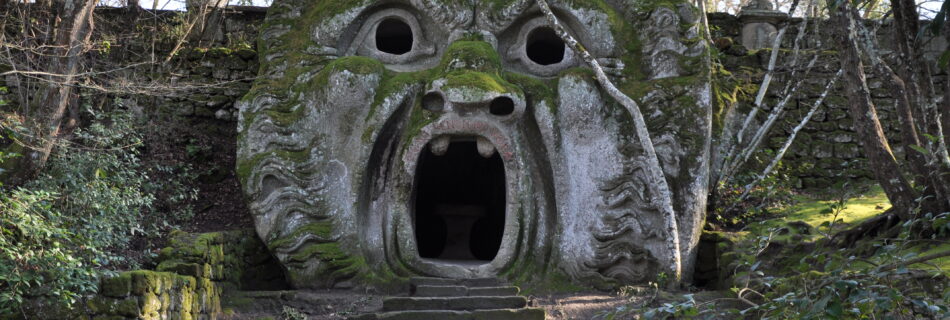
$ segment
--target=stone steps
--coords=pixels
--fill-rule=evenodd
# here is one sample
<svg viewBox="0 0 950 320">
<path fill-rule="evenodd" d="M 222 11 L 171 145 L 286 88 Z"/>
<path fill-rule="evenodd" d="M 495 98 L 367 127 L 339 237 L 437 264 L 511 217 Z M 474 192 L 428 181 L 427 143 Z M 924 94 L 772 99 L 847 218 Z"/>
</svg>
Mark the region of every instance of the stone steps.
<svg viewBox="0 0 950 320">
<path fill-rule="evenodd" d="M 384 298 L 383 303 L 383 311 L 433 310 L 463 310 L 503 309 L 522 308 L 527 306 L 527 300 L 525 297 L 517 296 L 475 296 L 473 297 L 396 297 Z"/>
<path fill-rule="evenodd" d="M 521 291 L 518 287 L 505 285 L 499 279 L 491 278 L 457 279 L 422 277 L 410 278 L 410 297 L 388 297 L 383 299 L 383 305 L 380 312 L 360 315 L 349 319 L 368 320 L 382 319 L 393 320 L 427 320 L 502 320 L 513 319 L 542 320 L 546 318 L 544 309 L 529 307 L 527 299 L 517 294 Z"/>
<path fill-rule="evenodd" d="M 499 309 L 467 311 L 431 310 L 401 311 L 375 313 L 362 315 L 349 319 L 358 320 L 536 320 L 541 320 L 545 319 L 545 311 L 541 308 L 522 308 L 518 309 Z"/>
<path fill-rule="evenodd" d="M 463 286 L 437 286 L 422 285 L 414 287 L 410 295 L 420 297 L 445 297 L 468 296 L 514 296 L 519 294 L 520 288 L 513 286 L 471 287 Z"/>
</svg>

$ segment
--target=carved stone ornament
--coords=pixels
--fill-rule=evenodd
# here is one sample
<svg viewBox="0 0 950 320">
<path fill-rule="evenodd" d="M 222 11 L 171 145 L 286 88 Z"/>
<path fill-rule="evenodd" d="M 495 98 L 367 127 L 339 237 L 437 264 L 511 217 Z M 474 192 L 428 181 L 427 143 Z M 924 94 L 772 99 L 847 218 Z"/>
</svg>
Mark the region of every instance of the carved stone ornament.
<svg viewBox="0 0 950 320">
<path fill-rule="evenodd" d="M 679 233 L 674 235 L 660 231 L 666 220 L 650 204 L 651 187 L 639 178 L 644 163 L 629 113 L 604 92 L 578 54 L 569 49 L 551 29 L 532 0 L 499 2 L 406 0 L 385 1 L 275 0 L 262 27 L 260 77 L 240 103 L 237 171 L 254 217 L 257 233 L 285 268 L 293 287 L 319 288 L 388 283 L 411 276 L 516 278 L 540 281 L 557 278 L 583 285 L 608 286 L 648 282 L 680 256 L 686 274 L 691 267 L 704 211 L 712 113 L 708 60 L 696 9 L 685 1 L 657 6 L 628 1 L 602 2 L 551 1 L 551 7 L 568 30 L 605 67 L 621 90 L 640 103 L 673 193 Z M 675 236 L 683 245 L 676 256 L 666 249 Z"/>
</svg>

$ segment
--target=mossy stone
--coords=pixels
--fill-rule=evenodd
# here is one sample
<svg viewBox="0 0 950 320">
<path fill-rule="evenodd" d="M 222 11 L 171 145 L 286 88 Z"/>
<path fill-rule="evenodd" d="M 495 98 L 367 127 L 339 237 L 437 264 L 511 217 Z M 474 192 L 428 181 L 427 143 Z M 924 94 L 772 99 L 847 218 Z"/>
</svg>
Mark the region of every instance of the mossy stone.
<svg viewBox="0 0 950 320">
<path fill-rule="evenodd" d="M 100 283 L 99 293 L 105 296 L 112 297 L 123 298 L 130 295 L 132 279 L 131 274 L 127 273 L 122 273 L 117 276 L 109 278 L 103 278 Z"/>
<path fill-rule="evenodd" d="M 90 311 L 95 315 L 118 315 L 130 317 L 135 317 L 140 315 L 140 311 L 137 298 L 132 297 L 125 299 L 115 299 L 98 296 L 88 300 L 86 304 Z"/>
<path fill-rule="evenodd" d="M 245 60 L 250 60 L 255 59 L 255 61 L 257 57 L 257 53 L 255 50 L 247 48 L 243 48 L 236 50 L 234 53 L 241 58 Z"/>
<path fill-rule="evenodd" d="M 149 314 L 156 313 L 161 310 L 161 301 L 157 295 L 153 293 L 145 293 L 140 299 L 140 303 L 142 314 Z"/>
</svg>

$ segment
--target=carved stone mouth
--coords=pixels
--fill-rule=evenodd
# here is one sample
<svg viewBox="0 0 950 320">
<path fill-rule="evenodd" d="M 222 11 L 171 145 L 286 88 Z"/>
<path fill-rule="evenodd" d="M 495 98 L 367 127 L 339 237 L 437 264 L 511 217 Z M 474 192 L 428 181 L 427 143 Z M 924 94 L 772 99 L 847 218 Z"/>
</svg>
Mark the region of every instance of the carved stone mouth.
<svg viewBox="0 0 950 320">
<path fill-rule="evenodd" d="M 485 262 L 493 260 L 497 254 L 504 234 L 507 202 L 505 165 L 494 144 L 485 137 L 473 135 L 439 135 L 429 141 L 419 156 L 414 178 L 412 210 L 416 244 L 420 258 L 442 260 L 446 262 Z"/>
</svg>

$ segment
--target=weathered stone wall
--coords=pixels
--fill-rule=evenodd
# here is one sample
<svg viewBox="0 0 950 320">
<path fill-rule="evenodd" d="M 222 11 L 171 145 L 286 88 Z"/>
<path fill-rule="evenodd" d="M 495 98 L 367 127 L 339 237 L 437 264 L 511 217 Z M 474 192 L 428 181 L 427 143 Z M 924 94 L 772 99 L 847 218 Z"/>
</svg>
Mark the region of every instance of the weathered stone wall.
<svg viewBox="0 0 950 320">
<path fill-rule="evenodd" d="M 228 292 L 234 290 L 279 290 L 287 288 L 281 267 L 270 254 L 252 230 L 238 230 L 234 231 L 195 234 L 173 231 L 168 247 L 161 250 L 156 270 L 143 270 L 127 271 L 101 280 L 98 294 L 88 298 L 72 310 L 34 310 L 41 318 L 58 319 L 183 319 L 214 319 L 222 315 L 221 298 Z"/>
<path fill-rule="evenodd" d="M 157 97 L 156 106 L 173 114 L 183 116 L 211 117 L 223 120 L 235 120 L 238 113 L 233 104 L 246 93 L 257 73 L 258 65 L 256 51 L 249 48 L 233 49 L 218 47 L 211 49 L 188 49 L 179 54 L 176 67 L 169 72 L 170 84 L 185 89 L 168 96 Z"/>
<path fill-rule="evenodd" d="M 853 128 L 842 84 L 839 82 L 831 91 L 818 111 L 799 134 L 783 160 L 784 169 L 796 187 L 821 188 L 833 185 L 837 178 L 873 179 L 873 174 L 868 169 L 862 146 Z M 799 73 L 793 77 L 792 72 L 786 65 L 791 59 L 791 51 L 802 21 L 794 20 L 784 37 L 774 76 L 765 99 L 764 112 L 760 112 L 759 121 L 764 120 L 769 111 L 783 98 L 786 86 L 804 78 L 804 83 L 787 106 L 785 114 L 772 130 L 759 158 L 770 162 L 773 152 L 778 150 L 818 98 L 839 68 L 835 43 L 826 21 L 819 21 L 818 34 L 813 33 L 814 21 L 810 22 L 809 33 L 800 44 L 803 50 L 799 59 L 806 64 L 816 53 L 818 57 L 815 68 L 807 74 Z M 725 93 L 738 88 L 738 112 L 744 116 L 753 106 L 753 101 L 768 65 L 771 49 L 748 50 L 741 45 L 742 22 L 736 17 L 728 14 L 714 13 L 709 16 L 714 40 L 719 50 L 718 58 L 726 71 L 718 74 L 719 89 Z M 893 98 L 884 79 L 868 67 L 868 84 L 885 132 L 893 149 L 899 156 L 903 154 Z M 880 43 L 887 46 L 890 28 L 886 25 L 879 30 Z M 937 48 L 945 44 L 940 38 L 928 47 L 929 57 L 933 58 Z M 763 165 L 751 164 L 748 169 L 757 173 Z M 936 81 L 943 81 L 942 74 Z"/>
</svg>

